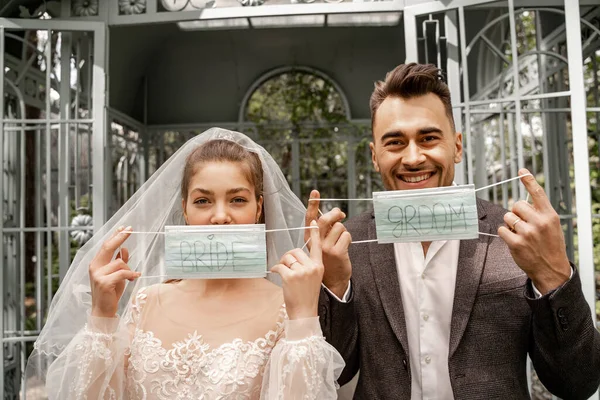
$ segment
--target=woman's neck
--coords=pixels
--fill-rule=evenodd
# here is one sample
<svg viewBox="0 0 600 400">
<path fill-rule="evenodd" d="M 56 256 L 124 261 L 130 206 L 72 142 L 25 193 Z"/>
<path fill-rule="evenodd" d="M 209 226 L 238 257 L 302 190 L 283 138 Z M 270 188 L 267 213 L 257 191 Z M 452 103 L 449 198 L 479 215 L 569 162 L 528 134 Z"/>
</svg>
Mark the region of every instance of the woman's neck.
<svg viewBox="0 0 600 400">
<path fill-rule="evenodd" d="M 184 279 L 177 284 L 181 290 L 188 292 L 192 292 L 203 297 L 220 297 L 234 292 L 237 293 L 244 289 L 255 287 L 262 278 L 257 278 L 255 279 Z"/>
</svg>

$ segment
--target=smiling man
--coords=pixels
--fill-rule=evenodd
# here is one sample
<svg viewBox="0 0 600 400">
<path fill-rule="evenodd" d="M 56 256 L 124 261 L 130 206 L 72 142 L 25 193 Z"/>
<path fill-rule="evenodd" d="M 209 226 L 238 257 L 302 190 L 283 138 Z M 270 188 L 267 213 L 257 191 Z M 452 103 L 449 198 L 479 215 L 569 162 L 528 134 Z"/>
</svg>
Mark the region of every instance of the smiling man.
<svg viewBox="0 0 600 400">
<path fill-rule="evenodd" d="M 500 235 L 496 238 L 485 234 L 473 240 L 447 240 L 418 243 L 379 244 L 374 242 L 348 245 L 350 238 L 358 242 L 376 239 L 375 219 L 372 210 L 341 224 L 344 214 L 337 208 L 318 219 L 323 242 L 325 272 L 320 307 L 321 324 L 326 337 L 343 355 L 347 365 L 339 383 L 345 384 L 361 369 L 355 399 L 528 399 L 526 360 L 529 354 L 541 380 L 552 393 L 563 398 L 585 399 L 596 391 L 600 382 L 600 333 L 594 328 L 589 307 L 584 298 L 577 269 L 568 260 L 560 221 L 542 189 L 531 175 L 521 178 L 534 203 L 517 202 L 510 213 L 488 202 L 477 200 L 479 232 Z M 455 131 L 449 91 L 436 67 L 429 65 L 408 64 L 399 66 L 377 83 L 371 98 L 373 141 L 370 145 L 374 169 L 380 173 L 386 190 L 407 190 L 453 185 L 455 164 L 463 160 L 462 134 Z M 318 201 L 310 201 L 306 221 L 317 219 Z M 313 191 L 311 198 L 318 199 L 318 191 Z"/>
</svg>

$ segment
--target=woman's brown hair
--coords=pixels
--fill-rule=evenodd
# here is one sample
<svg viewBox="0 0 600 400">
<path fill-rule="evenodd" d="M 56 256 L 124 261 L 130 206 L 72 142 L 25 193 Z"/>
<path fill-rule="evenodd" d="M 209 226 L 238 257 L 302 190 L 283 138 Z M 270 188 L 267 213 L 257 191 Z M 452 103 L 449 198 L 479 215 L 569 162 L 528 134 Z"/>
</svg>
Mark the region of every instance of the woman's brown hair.
<svg viewBox="0 0 600 400">
<path fill-rule="evenodd" d="M 185 202 L 188 196 L 190 181 L 203 163 L 212 162 L 230 162 L 239 163 L 242 168 L 248 180 L 254 187 L 257 201 L 263 194 L 263 170 L 259 155 L 232 141 L 219 139 L 207 142 L 199 146 L 188 155 L 182 176 L 181 185 L 181 197 Z M 264 202 L 263 204 L 259 219 L 257 223 L 264 223 Z M 179 282 L 182 279 L 168 279 L 165 283 Z"/>
<path fill-rule="evenodd" d="M 197 147 L 187 158 L 183 173 L 181 184 L 181 195 L 183 200 L 187 199 L 190 180 L 198 170 L 201 164 L 208 162 L 232 162 L 241 164 L 247 179 L 254 187 L 257 201 L 263 193 L 263 170 L 259 155 L 232 141 L 219 139 L 207 142 Z M 264 222 L 264 212 L 261 212 L 260 222 Z"/>
</svg>

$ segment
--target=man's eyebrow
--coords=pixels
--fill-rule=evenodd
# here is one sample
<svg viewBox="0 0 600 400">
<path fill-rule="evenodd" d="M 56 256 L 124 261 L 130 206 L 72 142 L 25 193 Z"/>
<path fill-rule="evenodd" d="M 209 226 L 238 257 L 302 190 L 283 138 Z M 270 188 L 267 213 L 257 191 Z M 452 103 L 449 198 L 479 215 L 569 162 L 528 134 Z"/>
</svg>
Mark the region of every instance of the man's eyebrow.
<svg viewBox="0 0 600 400">
<path fill-rule="evenodd" d="M 389 131 L 391 132 L 387 132 L 381 137 L 380 141 L 382 142 L 390 138 L 396 138 L 403 137 L 405 136 L 403 132 L 399 131 Z"/>
<path fill-rule="evenodd" d="M 380 141 L 383 142 L 388 139 L 393 138 L 401 138 L 406 136 L 401 130 L 396 130 L 387 132 L 381 137 Z M 418 130 L 418 135 L 423 135 L 433 133 L 438 133 L 443 134 L 443 131 L 439 128 L 435 126 L 426 126 Z"/>
<path fill-rule="evenodd" d="M 435 133 L 439 133 L 443 134 L 443 132 L 440 128 L 433 126 L 429 126 L 427 127 L 426 127 L 419 129 L 418 134 L 424 134 Z"/>
</svg>

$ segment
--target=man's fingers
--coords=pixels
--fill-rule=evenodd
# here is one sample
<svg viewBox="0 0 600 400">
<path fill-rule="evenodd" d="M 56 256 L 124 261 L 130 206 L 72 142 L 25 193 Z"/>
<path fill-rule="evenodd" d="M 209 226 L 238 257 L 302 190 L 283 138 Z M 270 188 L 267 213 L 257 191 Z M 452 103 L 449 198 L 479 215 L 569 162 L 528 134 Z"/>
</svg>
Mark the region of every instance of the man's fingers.
<svg viewBox="0 0 600 400">
<path fill-rule="evenodd" d="M 341 236 L 346 230 L 344 226 L 341 222 L 336 222 L 332 227 L 330 231 L 327 235 L 323 241 L 323 245 L 327 249 L 335 246 Z"/>
<path fill-rule="evenodd" d="M 322 239 L 328 235 L 330 230 L 336 222 L 340 222 L 347 216 L 340 209 L 336 207 L 330 211 L 320 217 L 317 221 L 318 227 L 319 227 L 320 235 Z"/>
<path fill-rule="evenodd" d="M 113 258 L 115 252 L 127 239 L 130 235 L 132 230 L 131 226 L 123 229 L 119 229 L 114 235 L 104 242 L 96 256 L 92 264 L 105 265 L 109 263 Z"/>
<path fill-rule="evenodd" d="M 532 222 L 536 220 L 539 215 L 535 209 L 528 203 L 524 201 L 519 201 L 515 203 L 512 209 L 512 213 L 517 217 L 525 221 Z"/>
<path fill-rule="evenodd" d="M 503 217 L 503 219 L 506 224 L 510 230 L 514 230 L 516 231 L 518 223 L 519 224 L 523 224 L 527 221 L 526 220 L 522 218 L 511 212 L 507 212 Z"/>
<path fill-rule="evenodd" d="M 531 174 L 527 169 L 519 169 L 519 176 L 522 176 L 521 181 L 524 185 L 529 194 L 530 194 L 535 208 L 541 211 L 549 211 L 552 207 L 549 201 L 543 188 L 540 186 L 532 175 L 524 176 L 522 175 Z"/>
<path fill-rule="evenodd" d="M 322 263 L 322 256 L 321 239 L 319 230 L 317 222 L 313 220 L 310 224 L 311 228 L 310 230 L 310 234 L 312 245 L 310 251 L 310 258 L 315 262 Z"/>
<path fill-rule="evenodd" d="M 337 250 L 341 252 L 347 250 L 350 245 L 352 241 L 352 239 L 351 235 L 348 231 L 344 231 L 341 235 L 334 247 Z"/>
<path fill-rule="evenodd" d="M 512 249 L 516 244 L 518 239 L 518 235 L 507 228 L 503 226 L 501 226 L 498 230 L 498 236 L 503 240 L 504 240 L 508 247 Z"/>
<path fill-rule="evenodd" d="M 320 217 L 318 220 L 319 224 L 322 221 L 330 226 L 331 226 L 337 222 L 341 222 L 342 220 L 346 218 L 346 214 L 336 207 L 330 211 Z"/>
</svg>

